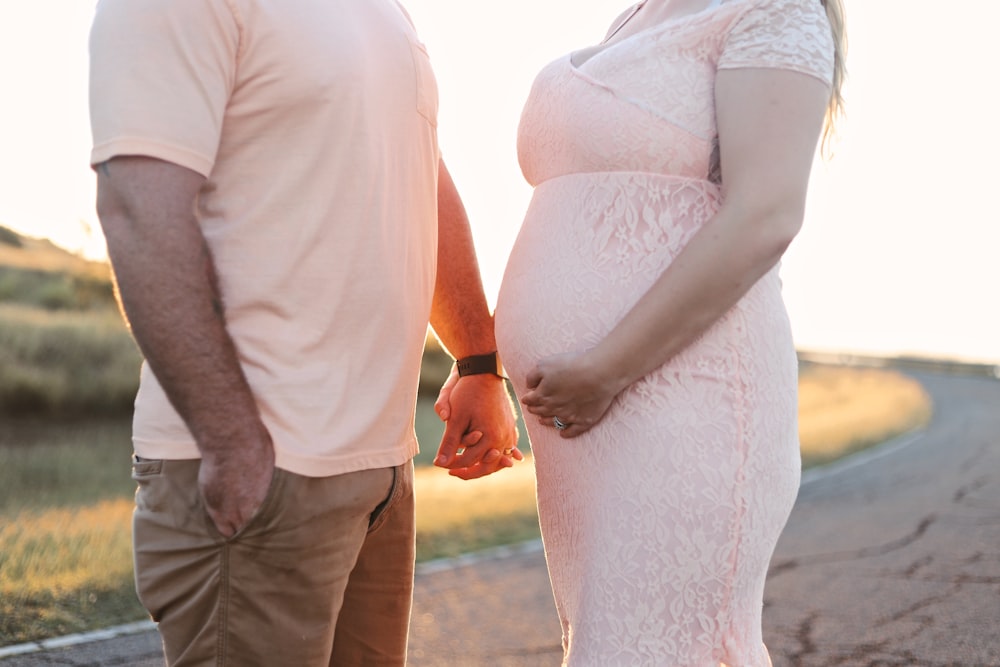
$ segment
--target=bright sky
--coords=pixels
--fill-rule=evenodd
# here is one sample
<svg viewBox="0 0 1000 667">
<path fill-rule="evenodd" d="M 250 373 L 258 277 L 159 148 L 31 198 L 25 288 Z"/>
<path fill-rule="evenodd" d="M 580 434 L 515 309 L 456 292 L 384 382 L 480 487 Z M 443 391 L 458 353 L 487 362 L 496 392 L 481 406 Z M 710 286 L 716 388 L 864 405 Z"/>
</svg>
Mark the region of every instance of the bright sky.
<svg viewBox="0 0 1000 667">
<path fill-rule="evenodd" d="M 914 353 L 1000 362 L 1000 214 L 991 194 L 1000 179 L 1000 124 L 996 123 L 992 64 L 1000 62 L 995 26 L 1000 24 L 1000 3 L 957 0 L 946 7 L 928 0 L 848 0 L 850 82 L 846 90 L 849 111 L 834 160 L 815 167 L 805 228 L 786 256 L 783 271 L 786 299 L 799 347 L 877 353 Z M 404 0 L 431 54 L 441 89 L 440 143 L 471 215 L 488 297 L 495 299 L 505 261 L 531 193 L 517 167 L 515 140 L 519 113 L 537 70 L 565 52 L 600 40 L 607 26 L 630 0 L 506 0 L 501 3 L 477 3 L 466 0 Z M 90 139 L 87 112 L 87 36 L 94 0 L 0 0 L 0 223 L 98 258 L 104 254 L 93 206 L 94 179 L 87 166 Z"/>
</svg>

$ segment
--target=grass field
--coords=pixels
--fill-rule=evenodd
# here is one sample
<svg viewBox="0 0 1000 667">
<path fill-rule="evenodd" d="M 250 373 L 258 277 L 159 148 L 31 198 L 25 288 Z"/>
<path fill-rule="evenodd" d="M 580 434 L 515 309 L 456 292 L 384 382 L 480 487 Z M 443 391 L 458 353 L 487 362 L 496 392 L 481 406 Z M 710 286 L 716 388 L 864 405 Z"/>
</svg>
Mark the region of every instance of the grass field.
<svg viewBox="0 0 1000 667">
<path fill-rule="evenodd" d="M 144 618 L 132 589 L 129 536 L 133 486 L 128 473 L 130 446 L 127 419 L 66 423 L 0 421 L 0 646 Z M 534 474 L 530 459 L 511 470 L 474 482 L 464 482 L 428 465 L 442 430 L 428 399 L 420 399 L 416 429 L 425 449 L 419 458 L 416 478 L 418 561 L 538 537 L 534 498 Z M 818 463 L 926 423 L 931 411 L 929 400 L 915 380 L 890 371 L 816 366 L 803 368 L 800 389 L 803 460 L 808 464 Z"/>
<path fill-rule="evenodd" d="M 116 308 L 108 265 L 89 261 L 60 249 L 47 240 L 24 237 L 0 225 L 0 417 L 24 416 L 123 415 L 130 411 L 138 382 L 139 354 Z"/>
<path fill-rule="evenodd" d="M 50 416 L 127 414 L 131 409 L 138 383 L 138 373 L 141 356 L 117 312 L 110 308 L 93 311 L 49 311 L 17 304 L 0 304 L 0 415 L 11 416 L 29 414 Z"/>
<path fill-rule="evenodd" d="M 805 365 L 800 372 L 799 393 L 799 427 L 803 466 L 808 467 L 828 462 L 855 451 L 886 440 L 895 435 L 924 426 L 930 420 L 932 409 L 930 400 L 919 383 L 907 376 L 892 370 L 813 365 Z"/>
<path fill-rule="evenodd" d="M 47 240 L 24 237 L 0 225 L 0 302 L 15 303 L 51 310 L 85 310 L 113 306 L 113 293 L 108 264 L 89 261 L 59 248 Z"/>
</svg>

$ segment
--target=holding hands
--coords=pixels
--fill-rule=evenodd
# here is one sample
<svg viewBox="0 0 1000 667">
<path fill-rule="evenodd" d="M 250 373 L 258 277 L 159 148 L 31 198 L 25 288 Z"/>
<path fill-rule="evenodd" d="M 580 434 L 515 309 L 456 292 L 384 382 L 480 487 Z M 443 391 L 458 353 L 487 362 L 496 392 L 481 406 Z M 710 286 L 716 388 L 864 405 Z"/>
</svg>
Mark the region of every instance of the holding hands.
<svg viewBox="0 0 1000 667">
<path fill-rule="evenodd" d="M 445 432 L 439 447 L 435 465 L 449 469 L 449 474 L 467 480 L 483 477 L 504 468 L 511 467 L 515 460 L 523 460 L 524 456 L 517 448 L 518 435 L 514 410 L 503 378 L 492 374 L 482 374 L 460 377 L 454 368 L 442 388 L 435 404 L 435 411 L 446 424 Z"/>
</svg>

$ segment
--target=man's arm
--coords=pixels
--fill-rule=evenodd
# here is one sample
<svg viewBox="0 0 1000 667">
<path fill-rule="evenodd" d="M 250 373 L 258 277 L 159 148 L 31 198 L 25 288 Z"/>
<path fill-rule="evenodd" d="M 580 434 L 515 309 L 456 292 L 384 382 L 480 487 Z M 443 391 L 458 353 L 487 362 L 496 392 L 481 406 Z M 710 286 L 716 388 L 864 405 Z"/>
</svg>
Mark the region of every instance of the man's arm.
<svg viewBox="0 0 1000 667">
<path fill-rule="evenodd" d="M 492 317 L 489 312 L 483 289 L 467 214 L 445 164 L 442 160 L 439 165 L 438 205 L 439 213 L 438 269 L 430 323 L 443 344 L 455 358 L 494 352 L 496 348 Z M 452 469 L 452 474 L 468 479 L 482 476 L 511 465 L 510 458 L 490 452 L 516 447 L 517 433 L 512 405 L 503 378 L 493 374 L 463 376 L 453 383 L 448 402 L 438 404 L 439 414 L 448 422 L 435 464 Z M 462 437 L 469 432 L 481 432 L 483 437 L 477 442 L 465 441 L 467 452 L 456 457 L 457 450 L 463 446 Z"/>
<path fill-rule="evenodd" d="M 194 201 L 205 178 L 193 171 L 165 161 L 144 157 L 117 157 L 98 165 L 98 210 L 116 280 L 121 307 L 147 363 L 192 434 L 203 457 L 198 482 L 209 514 L 223 536 L 232 536 L 249 521 L 264 500 L 273 472 L 274 450 L 225 324 L 224 311 L 212 257 L 194 215 Z"/>
</svg>

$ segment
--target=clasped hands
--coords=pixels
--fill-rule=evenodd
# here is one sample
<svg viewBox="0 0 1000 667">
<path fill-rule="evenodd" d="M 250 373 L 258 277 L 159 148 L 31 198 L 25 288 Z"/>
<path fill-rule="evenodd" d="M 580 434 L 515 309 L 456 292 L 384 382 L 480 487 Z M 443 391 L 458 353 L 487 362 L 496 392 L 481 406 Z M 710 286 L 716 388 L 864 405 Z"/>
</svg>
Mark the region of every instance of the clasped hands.
<svg viewBox="0 0 1000 667">
<path fill-rule="evenodd" d="M 490 374 L 479 374 L 460 377 L 454 367 L 443 387 L 435 404 L 435 411 L 446 425 L 434 464 L 449 470 L 449 474 L 467 480 L 482 477 L 512 465 L 515 460 L 523 460 L 523 454 L 517 448 L 518 433 L 516 426 L 516 416 L 503 378 Z"/>
</svg>

